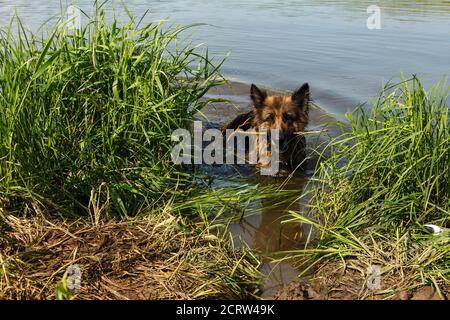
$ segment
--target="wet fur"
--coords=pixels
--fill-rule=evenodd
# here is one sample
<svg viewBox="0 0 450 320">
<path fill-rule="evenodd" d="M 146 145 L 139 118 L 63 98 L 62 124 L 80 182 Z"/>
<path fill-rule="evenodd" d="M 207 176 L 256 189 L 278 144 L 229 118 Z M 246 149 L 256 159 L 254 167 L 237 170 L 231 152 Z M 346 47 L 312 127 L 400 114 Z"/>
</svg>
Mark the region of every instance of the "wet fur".
<svg viewBox="0 0 450 320">
<path fill-rule="evenodd" d="M 221 129 L 224 134 L 226 129 L 240 130 L 247 130 L 253 127 L 256 131 L 264 129 L 268 130 L 273 129 L 280 129 L 280 159 L 283 164 L 291 168 L 295 168 L 304 158 L 304 151 L 306 143 L 304 136 L 299 135 L 295 133 L 304 131 L 308 123 L 308 118 L 310 95 L 309 85 L 305 83 L 297 90 L 290 95 L 285 96 L 277 95 L 268 95 L 266 91 L 260 89 L 252 84 L 250 95 L 253 103 L 251 111 L 239 115 Z"/>
</svg>

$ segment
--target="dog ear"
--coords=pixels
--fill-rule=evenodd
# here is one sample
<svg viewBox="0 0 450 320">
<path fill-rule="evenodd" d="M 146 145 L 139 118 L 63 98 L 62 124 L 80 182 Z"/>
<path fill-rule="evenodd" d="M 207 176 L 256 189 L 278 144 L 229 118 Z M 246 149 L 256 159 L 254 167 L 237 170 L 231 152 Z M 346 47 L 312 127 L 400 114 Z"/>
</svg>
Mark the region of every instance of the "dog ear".
<svg viewBox="0 0 450 320">
<path fill-rule="evenodd" d="M 251 98 L 253 102 L 255 107 L 258 108 L 262 107 L 265 99 L 267 98 L 267 94 L 266 91 L 262 90 L 259 89 L 256 85 L 252 84 L 251 87 Z"/>
<path fill-rule="evenodd" d="M 305 82 L 302 86 L 293 93 L 291 98 L 295 105 L 303 109 L 303 110 L 307 110 L 310 98 L 310 93 L 309 84 Z"/>
</svg>

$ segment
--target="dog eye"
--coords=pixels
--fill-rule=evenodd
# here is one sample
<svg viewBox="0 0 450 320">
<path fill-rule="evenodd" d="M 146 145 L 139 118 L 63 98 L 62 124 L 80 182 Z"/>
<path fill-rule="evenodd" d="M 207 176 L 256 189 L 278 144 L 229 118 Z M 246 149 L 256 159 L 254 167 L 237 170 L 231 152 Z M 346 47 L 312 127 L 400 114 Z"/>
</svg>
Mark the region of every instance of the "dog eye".
<svg viewBox="0 0 450 320">
<path fill-rule="evenodd" d="M 265 119 L 266 122 L 273 122 L 274 120 L 274 114 L 269 114 Z"/>
<path fill-rule="evenodd" d="M 286 113 L 284 115 L 283 113 L 283 118 L 285 122 L 293 122 L 294 120 L 294 116 Z"/>
</svg>

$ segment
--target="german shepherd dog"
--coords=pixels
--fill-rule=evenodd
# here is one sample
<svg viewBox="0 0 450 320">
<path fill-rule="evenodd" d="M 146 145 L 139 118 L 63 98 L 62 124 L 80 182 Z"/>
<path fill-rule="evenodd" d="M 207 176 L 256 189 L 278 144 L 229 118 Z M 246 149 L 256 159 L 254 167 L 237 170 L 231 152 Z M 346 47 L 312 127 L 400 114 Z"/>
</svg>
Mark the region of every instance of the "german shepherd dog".
<svg viewBox="0 0 450 320">
<path fill-rule="evenodd" d="M 301 164 L 305 157 L 305 150 L 306 144 L 305 137 L 301 134 L 305 129 L 308 122 L 308 116 L 310 97 L 310 92 L 308 83 L 304 83 L 301 87 L 292 93 L 292 95 L 283 96 L 277 95 L 268 95 L 266 91 L 260 89 L 252 83 L 251 88 L 251 93 L 252 107 L 251 111 L 241 114 L 229 123 L 222 127 L 222 134 L 228 129 L 238 130 L 239 129 L 246 131 L 252 128 L 256 131 L 275 129 L 279 129 L 279 150 L 280 164 L 289 169 L 295 169 Z"/>
</svg>

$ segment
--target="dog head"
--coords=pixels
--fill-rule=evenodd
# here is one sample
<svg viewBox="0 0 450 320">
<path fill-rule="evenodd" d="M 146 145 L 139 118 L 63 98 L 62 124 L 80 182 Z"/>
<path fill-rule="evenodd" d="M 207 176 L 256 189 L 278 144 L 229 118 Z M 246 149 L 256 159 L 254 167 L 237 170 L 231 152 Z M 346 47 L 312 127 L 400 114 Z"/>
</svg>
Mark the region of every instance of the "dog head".
<svg viewBox="0 0 450 320">
<path fill-rule="evenodd" d="M 257 129 L 263 129 L 267 130 L 274 129 L 279 129 L 280 145 L 286 144 L 294 137 L 296 132 L 304 131 L 308 121 L 308 112 L 310 95 L 308 83 L 305 83 L 297 90 L 290 95 L 285 96 L 275 95 L 268 95 L 266 91 L 260 89 L 256 86 L 252 84 L 251 89 L 251 97 L 253 104 L 253 127 Z"/>
</svg>

